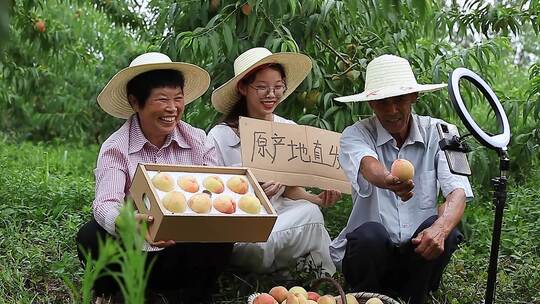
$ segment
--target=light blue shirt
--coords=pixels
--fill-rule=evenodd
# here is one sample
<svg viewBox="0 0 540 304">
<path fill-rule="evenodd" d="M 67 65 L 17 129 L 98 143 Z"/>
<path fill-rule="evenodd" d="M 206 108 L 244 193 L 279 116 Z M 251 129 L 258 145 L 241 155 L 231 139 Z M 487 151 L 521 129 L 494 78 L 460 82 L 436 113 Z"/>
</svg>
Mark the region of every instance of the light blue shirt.
<svg viewBox="0 0 540 304">
<path fill-rule="evenodd" d="M 443 120 L 412 114 L 412 119 L 409 135 L 402 147 L 398 148 L 395 140 L 391 135 L 381 124 L 376 116 L 362 120 L 344 130 L 341 137 L 339 159 L 341 165 L 352 185 L 352 192 L 353 208 L 346 226 L 332 243 L 330 247 L 330 253 L 335 264 L 340 269 L 346 246 L 346 234 L 353 231 L 363 223 L 372 221 L 381 223 L 387 230 L 392 241 L 398 245 L 409 240 L 421 223 L 429 217 L 437 214 L 437 199 L 440 188 L 444 197 L 459 187 L 464 190 L 468 201 L 473 197 L 472 190 L 467 177 L 451 174 L 444 152 L 438 147 L 439 138 L 436 124 Z M 399 158 L 409 160 L 415 167 L 413 197 L 404 203 L 394 192 L 376 187 L 366 181 L 359 172 L 361 160 L 366 156 L 371 156 L 377 159 L 389 170 L 393 161 Z"/>
</svg>

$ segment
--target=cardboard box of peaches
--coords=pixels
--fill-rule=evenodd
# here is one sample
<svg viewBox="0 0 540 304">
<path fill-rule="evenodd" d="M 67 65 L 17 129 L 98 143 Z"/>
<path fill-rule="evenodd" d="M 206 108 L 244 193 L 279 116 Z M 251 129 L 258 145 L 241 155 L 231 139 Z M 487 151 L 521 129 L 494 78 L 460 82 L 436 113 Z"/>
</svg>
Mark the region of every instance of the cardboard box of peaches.
<svg viewBox="0 0 540 304">
<path fill-rule="evenodd" d="M 149 227 L 149 233 L 152 241 L 167 240 L 174 240 L 178 242 L 263 242 L 267 240 L 277 218 L 277 214 L 269 202 L 258 182 L 248 168 L 234 167 L 219 167 L 143 164 L 138 164 L 130 192 L 139 212 L 154 216 L 154 222 Z"/>
</svg>

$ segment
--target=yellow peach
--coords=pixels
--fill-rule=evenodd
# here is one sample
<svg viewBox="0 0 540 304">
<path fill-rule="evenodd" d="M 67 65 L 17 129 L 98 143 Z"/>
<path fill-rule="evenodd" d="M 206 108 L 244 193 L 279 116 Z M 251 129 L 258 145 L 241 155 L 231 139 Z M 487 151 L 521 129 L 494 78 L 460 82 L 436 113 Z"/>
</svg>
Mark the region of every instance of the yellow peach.
<svg viewBox="0 0 540 304">
<path fill-rule="evenodd" d="M 235 202 L 230 196 L 226 195 L 221 195 L 215 199 L 213 203 L 214 208 L 220 212 L 228 214 L 233 214 L 236 210 L 236 204 Z"/>
<path fill-rule="evenodd" d="M 166 192 L 172 191 L 175 187 L 173 178 L 170 174 L 162 172 L 157 173 L 152 179 L 152 182 L 154 186 L 155 187 L 159 190 Z"/>
<path fill-rule="evenodd" d="M 223 192 L 224 190 L 224 185 L 220 177 L 218 176 L 207 176 L 203 181 L 203 186 L 208 190 L 211 192 L 216 193 L 218 194 Z"/>
<path fill-rule="evenodd" d="M 280 303 L 284 301 L 286 299 L 288 291 L 285 287 L 281 286 L 274 286 L 269 292 L 270 295 L 274 297 L 274 299 Z"/>
<path fill-rule="evenodd" d="M 205 193 L 199 193 L 194 195 L 188 200 L 188 205 L 191 209 L 192 210 L 197 213 L 208 213 L 210 212 L 212 207 L 212 203 L 209 195 Z"/>
<path fill-rule="evenodd" d="M 336 301 L 334 297 L 330 295 L 322 295 L 317 301 L 318 304 L 336 304 Z"/>
<path fill-rule="evenodd" d="M 290 287 L 289 292 L 294 294 L 298 296 L 299 295 L 303 296 L 306 299 L 308 299 L 308 294 L 306 290 L 302 287 L 298 286 L 295 286 L 291 288 Z"/>
<path fill-rule="evenodd" d="M 227 187 L 234 192 L 240 194 L 246 194 L 249 188 L 249 184 L 247 180 L 244 177 L 240 176 L 234 176 L 227 181 Z"/>
<path fill-rule="evenodd" d="M 372 298 L 368 299 L 365 303 L 366 304 L 385 304 L 378 298 Z"/>
<path fill-rule="evenodd" d="M 167 193 L 163 196 L 163 197 L 161 201 L 163 206 L 168 210 L 171 212 L 176 213 L 183 213 L 186 209 L 186 199 L 183 193 L 178 191 L 172 191 Z"/>
<path fill-rule="evenodd" d="M 261 204 L 258 198 L 255 196 L 251 194 L 246 194 L 239 199 L 238 205 L 240 209 L 247 213 L 254 214 L 259 214 L 261 210 Z"/>
<path fill-rule="evenodd" d="M 397 177 L 400 181 L 406 181 L 412 179 L 414 176 L 414 166 L 408 160 L 404 159 L 396 159 L 392 164 L 391 169 L 391 173 L 392 175 Z"/>
<path fill-rule="evenodd" d="M 183 190 L 187 192 L 194 193 L 198 191 L 199 189 L 199 185 L 195 177 L 193 176 L 184 176 L 177 180 L 177 182 L 178 186 Z"/>
<path fill-rule="evenodd" d="M 347 304 L 359 304 L 359 303 L 354 295 L 350 294 L 346 294 L 346 298 Z M 341 297 L 338 297 L 337 303 L 340 304 L 342 304 Z"/>
<path fill-rule="evenodd" d="M 301 304 L 305 303 L 305 299 L 301 296 L 299 297 L 293 293 L 289 292 L 287 294 L 286 300 L 282 302 L 286 304 Z M 303 302 L 301 301 L 304 300 Z"/>
<path fill-rule="evenodd" d="M 254 299 L 252 303 L 255 304 L 277 304 L 276 300 L 270 295 L 266 293 L 262 293 L 257 296 Z"/>
</svg>

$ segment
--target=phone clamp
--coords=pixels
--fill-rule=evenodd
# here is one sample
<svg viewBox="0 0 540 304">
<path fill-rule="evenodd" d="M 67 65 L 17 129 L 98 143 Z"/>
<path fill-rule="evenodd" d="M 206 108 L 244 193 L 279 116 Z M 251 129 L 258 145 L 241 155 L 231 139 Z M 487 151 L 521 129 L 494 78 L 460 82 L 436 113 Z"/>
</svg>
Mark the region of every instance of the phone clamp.
<svg viewBox="0 0 540 304">
<path fill-rule="evenodd" d="M 444 138 L 439 141 L 439 146 L 443 151 L 447 150 L 456 151 L 460 152 L 467 153 L 471 151 L 470 147 L 459 137 L 455 135 L 451 138 Z"/>
</svg>

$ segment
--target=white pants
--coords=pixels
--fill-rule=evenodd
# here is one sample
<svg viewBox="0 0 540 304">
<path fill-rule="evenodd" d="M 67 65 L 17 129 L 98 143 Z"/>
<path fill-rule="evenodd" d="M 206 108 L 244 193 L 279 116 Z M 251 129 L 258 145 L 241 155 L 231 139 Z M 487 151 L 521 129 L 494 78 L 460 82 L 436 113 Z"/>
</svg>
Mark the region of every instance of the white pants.
<svg viewBox="0 0 540 304">
<path fill-rule="evenodd" d="M 231 264 L 259 273 L 266 273 L 296 265 L 298 258 L 306 257 L 306 262 L 312 261 L 316 267 L 321 267 L 323 272 L 333 275 L 336 270 L 329 253 L 330 237 L 324 225 L 324 218 L 318 206 L 306 200 L 291 200 L 280 196 L 272 199 L 272 204 L 276 210 L 278 217 L 267 242 L 253 243 L 236 243 L 233 250 Z"/>
</svg>

